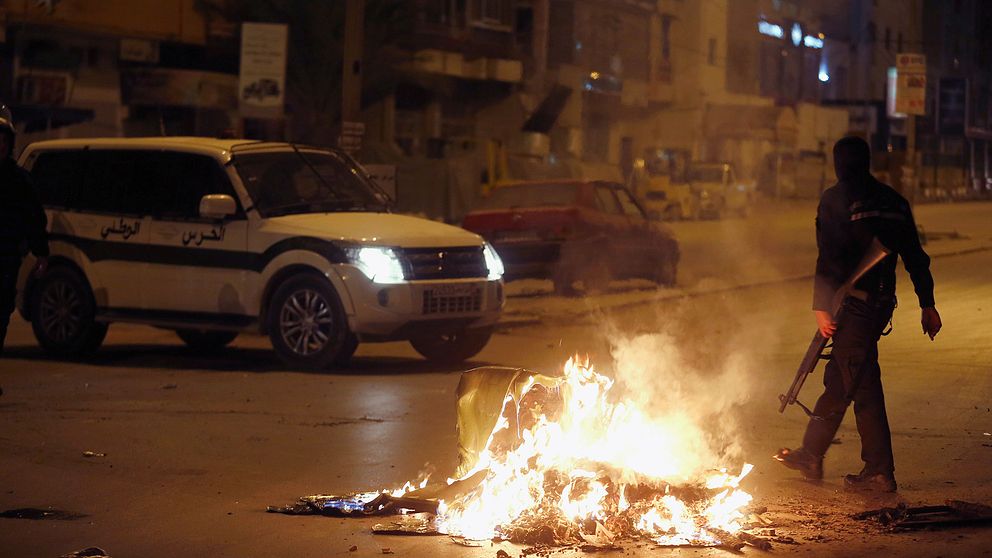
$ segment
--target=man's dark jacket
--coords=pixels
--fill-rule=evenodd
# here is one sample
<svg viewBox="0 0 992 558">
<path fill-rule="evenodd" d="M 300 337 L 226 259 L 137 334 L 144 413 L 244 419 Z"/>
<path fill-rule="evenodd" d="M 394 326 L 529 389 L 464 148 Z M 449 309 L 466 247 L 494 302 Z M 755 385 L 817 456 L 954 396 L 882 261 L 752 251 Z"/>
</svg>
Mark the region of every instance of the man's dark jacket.
<svg viewBox="0 0 992 558">
<path fill-rule="evenodd" d="M 833 294 L 851 274 L 870 244 L 872 237 L 877 237 L 893 254 L 887 257 L 854 286 L 874 297 L 894 298 L 896 254 L 902 257 L 904 265 L 912 280 L 921 308 L 934 307 L 934 284 L 929 268 L 930 259 L 922 248 L 909 204 L 899 193 L 866 173 L 861 176 L 843 179 L 822 194 L 816 218 L 817 243 L 819 248 L 819 256 L 817 260 L 813 310 L 830 311 Z"/>
<path fill-rule="evenodd" d="M 7 259 L 19 258 L 23 256 L 27 247 L 37 257 L 47 257 L 49 253 L 46 230 L 47 218 L 34 190 L 29 174 L 18 166 L 11 157 L 0 162 L 0 258 Z"/>
</svg>

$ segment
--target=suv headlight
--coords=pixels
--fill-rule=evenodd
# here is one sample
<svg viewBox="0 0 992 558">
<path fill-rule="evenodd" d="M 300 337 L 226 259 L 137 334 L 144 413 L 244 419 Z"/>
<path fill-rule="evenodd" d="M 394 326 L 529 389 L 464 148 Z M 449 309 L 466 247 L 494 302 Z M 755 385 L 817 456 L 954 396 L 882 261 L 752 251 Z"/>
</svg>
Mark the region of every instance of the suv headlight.
<svg viewBox="0 0 992 558">
<path fill-rule="evenodd" d="M 501 279 L 504 273 L 504 266 L 501 259 L 493 247 L 487 242 L 484 245 L 483 251 L 485 262 L 488 272 L 487 280 L 497 280 Z"/>
<path fill-rule="evenodd" d="M 395 250 L 387 247 L 358 247 L 348 250 L 349 259 L 373 282 L 386 284 L 403 282 L 405 279 L 402 264 Z"/>
</svg>

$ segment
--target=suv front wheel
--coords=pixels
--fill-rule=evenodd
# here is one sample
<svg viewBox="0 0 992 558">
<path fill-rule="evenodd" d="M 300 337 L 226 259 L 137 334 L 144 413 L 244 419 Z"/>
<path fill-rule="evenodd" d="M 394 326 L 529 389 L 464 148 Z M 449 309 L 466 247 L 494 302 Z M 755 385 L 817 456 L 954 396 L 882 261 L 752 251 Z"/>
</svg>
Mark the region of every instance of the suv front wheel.
<svg viewBox="0 0 992 558">
<path fill-rule="evenodd" d="M 326 279 L 315 275 L 305 274 L 291 278 L 280 285 L 273 295 L 268 314 L 268 331 L 273 348 L 286 363 L 294 367 L 309 369 L 325 369 L 340 361 L 343 353 L 349 345 L 350 334 L 343 309 L 336 293 Z"/>
<path fill-rule="evenodd" d="M 40 278 L 32 290 L 31 308 L 32 328 L 35 336 L 45 351 L 63 357 L 81 356 L 96 351 L 106 336 L 108 325 L 95 322 L 95 304 L 92 293 L 85 279 L 77 271 L 64 267 L 57 267 L 50 270 Z"/>
<path fill-rule="evenodd" d="M 411 339 L 410 343 L 417 352 L 429 360 L 441 364 L 458 364 L 478 354 L 487 344 L 493 332 L 493 327 L 464 329 L 453 332 L 425 334 Z"/>
</svg>

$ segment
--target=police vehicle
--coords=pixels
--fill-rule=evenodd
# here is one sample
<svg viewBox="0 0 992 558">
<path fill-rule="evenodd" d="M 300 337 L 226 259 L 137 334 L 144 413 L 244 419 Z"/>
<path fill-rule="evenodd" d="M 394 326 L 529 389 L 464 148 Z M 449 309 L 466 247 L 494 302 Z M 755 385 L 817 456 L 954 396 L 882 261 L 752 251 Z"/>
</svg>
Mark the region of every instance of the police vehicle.
<svg viewBox="0 0 992 558">
<path fill-rule="evenodd" d="M 320 369 L 347 362 L 360 342 L 407 340 L 426 358 L 441 362 L 459 362 L 477 354 L 487 343 L 504 304 L 502 264 L 495 251 L 476 234 L 429 220 L 390 213 L 387 198 L 354 160 L 340 151 L 285 143 L 203 138 L 166 137 L 154 138 L 52 140 L 27 146 L 19 161 L 31 174 L 49 218 L 51 256 L 47 274 L 32 277 L 28 260 L 21 270 L 19 308 L 44 350 L 60 356 L 76 356 L 97 350 L 112 322 L 132 322 L 172 329 L 190 346 L 203 350 L 221 348 L 242 332 L 267 333 L 277 354 L 292 367 Z"/>
</svg>

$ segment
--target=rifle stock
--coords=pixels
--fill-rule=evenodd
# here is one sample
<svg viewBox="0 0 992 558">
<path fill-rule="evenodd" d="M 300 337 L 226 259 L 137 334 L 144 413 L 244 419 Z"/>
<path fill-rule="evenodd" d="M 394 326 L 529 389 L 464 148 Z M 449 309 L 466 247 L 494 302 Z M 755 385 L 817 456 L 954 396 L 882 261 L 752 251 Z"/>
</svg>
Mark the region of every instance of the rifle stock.
<svg viewBox="0 0 992 558">
<path fill-rule="evenodd" d="M 831 314 L 835 321 L 839 321 L 844 299 L 851 295 L 863 300 L 867 299 L 867 293 L 855 289 L 854 285 L 869 271 L 891 253 L 877 238 L 873 238 L 870 245 L 850 276 L 835 293 L 831 305 Z M 828 340 L 817 330 L 787 392 L 779 396 L 780 404 L 779 412 L 783 414 L 787 406 L 797 402 L 798 394 L 808 376 L 815 370 L 818 360 L 825 358 L 823 352 L 827 344 Z M 811 417 L 811 412 L 804 408 Z"/>
</svg>

